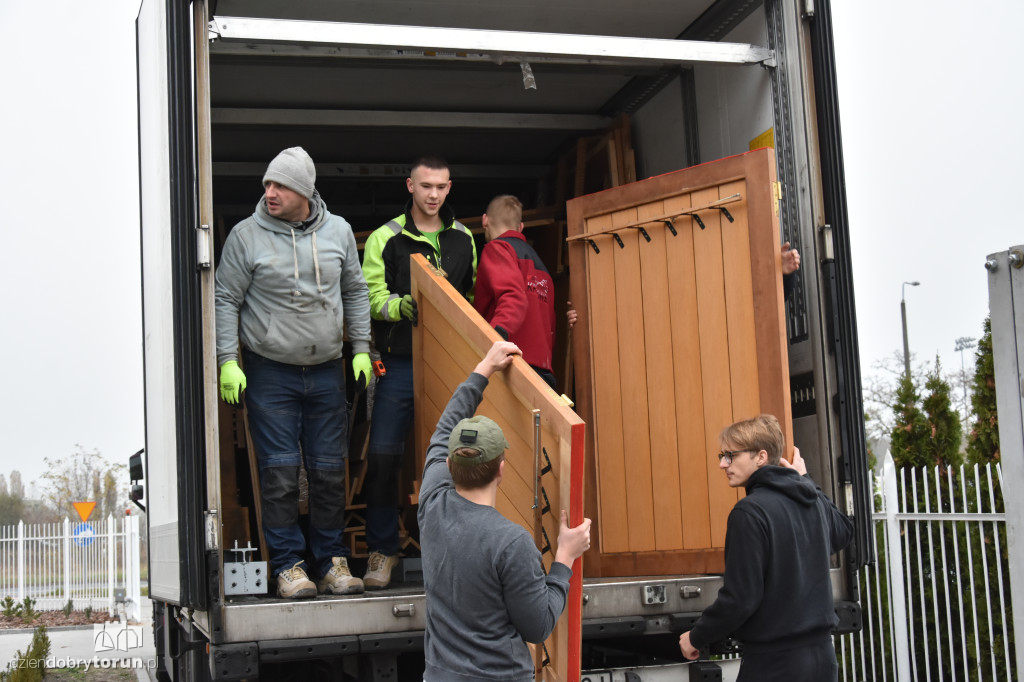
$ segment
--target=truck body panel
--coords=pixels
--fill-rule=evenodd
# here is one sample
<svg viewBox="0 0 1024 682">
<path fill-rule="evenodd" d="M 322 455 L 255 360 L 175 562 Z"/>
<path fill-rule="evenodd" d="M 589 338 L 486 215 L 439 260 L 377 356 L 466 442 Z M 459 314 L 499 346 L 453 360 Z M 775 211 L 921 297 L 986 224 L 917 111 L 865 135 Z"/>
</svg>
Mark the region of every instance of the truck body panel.
<svg viewBox="0 0 1024 682">
<path fill-rule="evenodd" d="M 317 185 L 330 210 L 351 222 L 359 240 L 404 209 L 406 164 L 419 153 L 441 153 L 451 162 L 454 185 L 448 202 L 468 225 L 495 193 L 516 193 L 532 211 L 526 233 L 552 267 L 561 301 L 568 297 L 571 247 L 562 240 L 567 199 L 748 151 L 752 146 L 774 146 L 779 187 L 778 237 L 800 248 L 804 264 L 785 303 L 792 432 L 814 478 L 858 523 L 859 542 L 832 571 L 836 598 L 856 602 L 856 568 L 869 559 L 870 503 L 860 406 L 856 335 L 827 0 L 812 15 L 796 0 L 651 1 L 632 8 L 611 0 L 518 4 L 461 0 L 443 3 L 372 2 L 143 0 L 137 24 L 146 418 L 146 485 L 150 516 L 151 595 L 157 604 L 162 663 L 175 680 L 253 674 L 209 665 L 197 642 L 208 641 L 226 662 L 249 645 L 267 665 L 303 657 L 301 642 L 312 652 L 358 652 L 414 650 L 423 628 L 423 592 L 414 580 L 375 596 L 321 597 L 300 604 L 266 597 L 225 595 L 223 568 L 234 542 L 257 544 L 254 486 L 237 412 L 219 401 L 214 343 L 213 276 L 220 247 L 232 225 L 253 212 L 266 164 L 280 149 L 300 143 L 317 161 Z M 710 602 L 721 580 L 707 564 L 698 572 L 587 578 L 574 607 L 581 624 L 584 662 L 612 621 L 633 624 L 618 631 L 623 636 L 673 632 Z M 568 376 L 563 327 L 555 357 L 558 376 Z M 454 47 L 434 42 L 437 28 L 456 28 Z M 264 38 L 237 24 L 250 19 L 269 21 Z M 325 40 L 355 24 L 370 25 L 355 37 Z M 431 426 L 420 416 L 418 459 Z M 612 38 L 640 38 L 627 48 Z"/>
</svg>

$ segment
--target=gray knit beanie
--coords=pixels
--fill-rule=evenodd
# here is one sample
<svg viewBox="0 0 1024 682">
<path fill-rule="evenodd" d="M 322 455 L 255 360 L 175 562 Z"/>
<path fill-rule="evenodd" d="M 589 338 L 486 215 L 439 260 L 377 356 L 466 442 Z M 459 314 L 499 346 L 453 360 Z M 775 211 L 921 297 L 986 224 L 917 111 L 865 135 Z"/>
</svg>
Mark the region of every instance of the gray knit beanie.
<svg viewBox="0 0 1024 682">
<path fill-rule="evenodd" d="M 314 163 L 306 151 L 301 147 L 293 147 L 284 150 L 277 155 L 269 165 L 263 179 L 264 186 L 270 181 L 276 182 L 294 191 L 308 199 L 313 195 L 316 175 Z"/>
</svg>

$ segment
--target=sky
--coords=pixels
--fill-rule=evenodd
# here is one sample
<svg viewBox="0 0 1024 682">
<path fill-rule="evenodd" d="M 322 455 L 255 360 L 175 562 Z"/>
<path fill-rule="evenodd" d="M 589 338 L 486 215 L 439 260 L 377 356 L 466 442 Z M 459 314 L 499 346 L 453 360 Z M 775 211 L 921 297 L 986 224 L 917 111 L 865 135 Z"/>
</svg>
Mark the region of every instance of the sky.
<svg viewBox="0 0 1024 682">
<path fill-rule="evenodd" d="M 54 0 L 43 15 L 33 3 L 0 0 L 0 93 L 0 186 L 5 190 L 4 267 L 0 269 L 0 358 L 0 475 L 19 469 L 27 488 L 45 472 L 44 460 L 71 456 L 77 445 L 121 463 L 144 444 L 134 28 L 139 0 Z M 960 368 L 960 355 L 954 349 L 957 337 L 979 337 L 988 308 L 985 256 L 1024 243 L 1024 232 L 1013 208 L 1021 178 L 1012 156 L 1022 150 L 1023 79 L 1013 71 L 1024 10 L 1019 0 L 992 0 L 980 12 L 948 0 L 833 0 L 832 4 L 862 371 L 868 377 L 875 362 L 902 350 L 900 303 L 904 281 L 921 281 L 920 287 L 906 287 L 909 343 L 918 361 L 940 356 L 946 371 Z"/>
</svg>

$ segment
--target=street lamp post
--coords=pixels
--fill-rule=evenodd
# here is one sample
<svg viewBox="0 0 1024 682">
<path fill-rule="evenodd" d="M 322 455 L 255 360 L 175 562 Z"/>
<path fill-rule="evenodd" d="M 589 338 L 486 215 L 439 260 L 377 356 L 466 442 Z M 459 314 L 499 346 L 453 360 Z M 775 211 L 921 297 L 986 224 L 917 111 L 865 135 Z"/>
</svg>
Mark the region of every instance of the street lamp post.
<svg viewBox="0 0 1024 682">
<path fill-rule="evenodd" d="M 975 339 L 972 337 L 961 337 L 956 340 L 955 350 L 960 352 L 961 356 L 962 373 L 961 374 L 963 384 L 964 404 L 964 415 L 965 421 L 969 414 L 967 403 L 967 386 L 966 373 L 964 361 L 963 351 L 971 348 L 975 346 Z"/>
<path fill-rule="evenodd" d="M 917 281 L 908 282 L 904 281 L 901 291 L 901 310 L 904 354 L 905 374 L 907 380 L 909 381 L 911 376 L 910 365 L 908 337 L 907 332 L 907 323 L 905 299 L 905 288 L 907 285 L 914 286 L 919 286 L 921 282 Z"/>
</svg>

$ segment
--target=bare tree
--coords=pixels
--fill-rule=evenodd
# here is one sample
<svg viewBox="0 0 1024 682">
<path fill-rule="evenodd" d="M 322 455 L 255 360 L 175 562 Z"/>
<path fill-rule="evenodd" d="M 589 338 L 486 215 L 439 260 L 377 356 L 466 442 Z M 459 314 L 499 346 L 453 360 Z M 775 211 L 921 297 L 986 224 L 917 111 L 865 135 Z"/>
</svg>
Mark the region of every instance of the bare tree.
<svg viewBox="0 0 1024 682">
<path fill-rule="evenodd" d="M 74 502 L 92 501 L 97 503 L 91 518 L 102 519 L 111 514 L 120 515 L 127 501 L 127 481 L 124 464 L 111 464 L 97 450 L 87 451 L 76 444 L 74 453 L 67 457 L 54 460 L 45 459 L 48 470 L 42 477 L 43 500 L 63 517 L 77 518 L 77 513 L 73 506 Z"/>
</svg>

